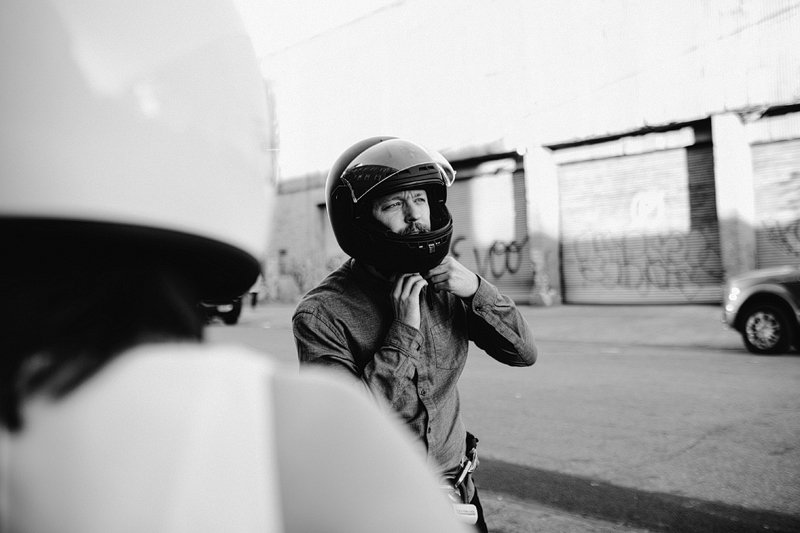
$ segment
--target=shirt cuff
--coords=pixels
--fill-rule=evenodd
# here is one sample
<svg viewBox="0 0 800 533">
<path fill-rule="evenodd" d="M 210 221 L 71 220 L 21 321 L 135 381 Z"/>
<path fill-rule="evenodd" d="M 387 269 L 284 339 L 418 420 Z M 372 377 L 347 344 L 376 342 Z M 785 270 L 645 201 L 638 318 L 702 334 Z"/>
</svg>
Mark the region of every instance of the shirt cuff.
<svg viewBox="0 0 800 533">
<path fill-rule="evenodd" d="M 478 289 L 471 299 L 471 307 L 473 312 L 480 311 L 485 308 L 494 306 L 500 295 L 498 289 L 493 285 L 478 275 L 479 285 Z"/>
</svg>

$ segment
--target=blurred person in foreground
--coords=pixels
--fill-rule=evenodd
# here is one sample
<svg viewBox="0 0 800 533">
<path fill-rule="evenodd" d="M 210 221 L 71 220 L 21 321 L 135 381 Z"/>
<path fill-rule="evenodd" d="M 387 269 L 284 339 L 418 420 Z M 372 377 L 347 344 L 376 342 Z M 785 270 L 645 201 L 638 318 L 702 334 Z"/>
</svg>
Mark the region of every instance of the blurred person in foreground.
<svg viewBox="0 0 800 533">
<path fill-rule="evenodd" d="M 467 431 L 462 420 L 457 383 L 466 363 L 470 340 L 502 364 L 527 367 L 536 361 L 536 349 L 530 327 L 511 300 L 448 254 L 453 230 L 452 219 L 446 205 L 447 189 L 453 182 L 455 173 L 444 157 L 408 140 L 389 137 L 373 137 L 354 144 L 339 157 L 329 172 L 326 187 L 328 214 L 339 245 L 351 258 L 307 294 L 298 305 L 292 321 L 300 363 L 339 369 L 362 381 L 378 399 L 392 407 L 426 449 L 429 463 L 439 471 L 457 506 L 466 506 L 478 530 L 488 530 L 471 472 L 477 464 L 476 438 Z"/>
<path fill-rule="evenodd" d="M 223 1 L 165 2 L 8 0 L 0 3 L 0 53 L 3 71 L 0 230 L 4 251 L 0 269 L 0 291 L 5 299 L 0 340 L 0 532 L 290 532 L 463 531 L 421 455 L 401 427 L 369 399 L 324 373 L 300 376 L 296 369 L 282 370 L 266 356 L 237 345 L 204 345 L 199 300 L 240 296 L 254 283 L 267 239 L 271 190 L 266 178 L 264 94 L 253 51 L 233 7 Z"/>
</svg>

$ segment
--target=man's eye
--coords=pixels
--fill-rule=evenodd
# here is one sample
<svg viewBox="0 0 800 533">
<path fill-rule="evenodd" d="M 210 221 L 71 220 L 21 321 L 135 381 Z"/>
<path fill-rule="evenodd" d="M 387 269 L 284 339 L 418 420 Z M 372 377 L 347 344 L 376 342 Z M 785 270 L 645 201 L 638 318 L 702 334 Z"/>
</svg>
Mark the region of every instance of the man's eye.
<svg viewBox="0 0 800 533">
<path fill-rule="evenodd" d="M 383 209 L 384 211 L 389 210 L 397 207 L 401 204 L 398 202 L 391 202 L 393 203 L 385 204 L 382 209 Z"/>
</svg>

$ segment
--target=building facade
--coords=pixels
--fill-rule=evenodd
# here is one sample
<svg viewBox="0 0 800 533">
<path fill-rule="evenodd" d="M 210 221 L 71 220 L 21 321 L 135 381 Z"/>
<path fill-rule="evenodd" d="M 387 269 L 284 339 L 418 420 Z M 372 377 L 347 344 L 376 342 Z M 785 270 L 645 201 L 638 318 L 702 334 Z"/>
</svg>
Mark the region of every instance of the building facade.
<svg viewBox="0 0 800 533">
<path fill-rule="evenodd" d="M 273 53 L 264 62 L 265 76 L 271 87 L 280 134 L 278 219 L 266 271 L 272 297 L 293 300 L 343 260 L 325 214 L 324 181 L 328 167 L 342 150 L 359 139 L 378 134 L 406 137 L 443 152 L 457 169 L 457 180 L 447 194 L 456 229 L 450 253 L 521 303 L 716 303 L 726 276 L 754 268 L 800 263 L 800 4 L 788 1 L 720 0 L 662 2 L 625 0 L 603 2 L 487 0 L 472 2 L 387 2 L 358 18 Z"/>
</svg>

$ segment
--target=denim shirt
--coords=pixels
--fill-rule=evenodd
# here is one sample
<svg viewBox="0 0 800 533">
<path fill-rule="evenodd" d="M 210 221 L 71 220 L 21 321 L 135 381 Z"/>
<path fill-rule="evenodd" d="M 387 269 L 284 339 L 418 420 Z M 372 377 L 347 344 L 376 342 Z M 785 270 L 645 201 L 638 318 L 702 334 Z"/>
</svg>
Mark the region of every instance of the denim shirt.
<svg viewBox="0 0 800 533">
<path fill-rule="evenodd" d="M 536 349 L 530 328 L 511 300 L 500 294 L 495 286 L 480 277 L 478 292 L 468 301 L 446 292 L 423 288 L 421 299 L 421 326 L 418 330 L 395 319 L 390 299 L 392 283 L 376 276 L 350 259 L 301 299 L 293 317 L 293 329 L 300 363 L 326 365 L 343 369 L 364 382 L 371 392 L 387 401 L 426 446 L 428 458 L 443 475 L 450 475 L 457 469 L 465 453 L 465 429 L 461 416 L 457 382 L 465 366 L 470 340 L 499 362 L 513 366 L 530 366 L 536 361 Z"/>
</svg>

